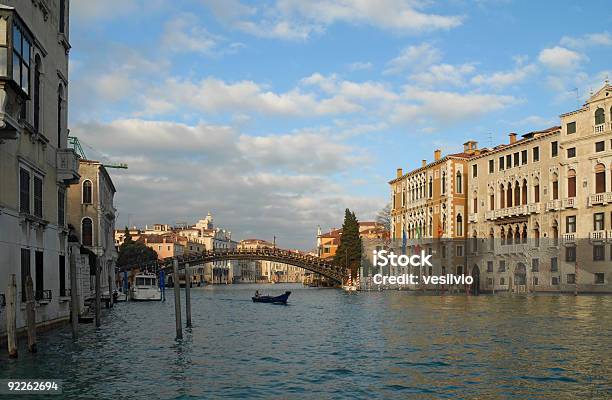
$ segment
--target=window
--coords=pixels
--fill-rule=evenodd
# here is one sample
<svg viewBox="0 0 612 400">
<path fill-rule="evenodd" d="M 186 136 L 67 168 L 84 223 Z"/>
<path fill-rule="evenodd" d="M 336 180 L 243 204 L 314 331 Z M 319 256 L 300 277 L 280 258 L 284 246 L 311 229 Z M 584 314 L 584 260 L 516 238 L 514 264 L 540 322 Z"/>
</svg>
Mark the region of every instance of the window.
<svg viewBox="0 0 612 400">
<path fill-rule="evenodd" d="M 21 251 L 21 282 L 22 302 L 26 302 L 26 281 L 28 276 L 30 276 L 30 262 L 31 264 L 30 257 L 30 250 L 22 248 Z"/>
<path fill-rule="evenodd" d="M 463 247 L 462 245 L 458 245 L 457 247 L 456 245 L 456 257 L 463 257 Z"/>
<path fill-rule="evenodd" d="M 576 231 L 576 216 L 567 216 L 566 219 L 566 233 L 575 233 Z"/>
<path fill-rule="evenodd" d="M 506 265 L 505 260 L 500 260 L 499 263 L 499 267 L 498 271 L 501 272 L 505 272 L 506 270 Z"/>
<path fill-rule="evenodd" d="M 473 178 L 476 178 L 478 175 L 478 168 L 477 164 L 474 164 L 472 167 L 472 174 Z"/>
<path fill-rule="evenodd" d="M 594 245 L 593 248 L 593 261 L 603 261 L 605 258 L 605 250 L 604 245 Z"/>
<path fill-rule="evenodd" d="M 13 24 L 13 79 L 17 84 L 25 93 L 29 93 L 29 81 L 30 59 L 31 42 L 22 29 L 17 24 Z"/>
<path fill-rule="evenodd" d="M 65 33 L 65 0 L 60 0 L 59 3 L 59 32 L 61 33 Z"/>
<path fill-rule="evenodd" d="M 533 283 L 535 286 L 539 285 L 539 279 L 536 275 L 534 278 L 533 276 Z"/>
<path fill-rule="evenodd" d="M 502 277 L 500 279 L 500 285 L 505 285 L 505 279 L 506 278 Z"/>
<path fill-rule="evenodd" d="M 552 194 L 552 198 L 553 200 L 557 200 L 559 198 L 558 191 L 558 181 L 556 180 L 555 179 L 552 183 L 552 189 L 553 193 Z"/>
<path fill-rule="evenodd" d="M 457 230 L 457 236 L 463 236 L 463 223 L 461 214 L 458 214 L 456 218 L 457 227 L 456 232 Z"/>
<path fill-rule="evenodd" d="M 63 120 L 62 115 L 63 117 L 63 88 L 61 84 L 58 87 L 57 110 L 57 130 L 58 148 L 62 148 L 62 136 Z"/>
<path fill-rule="evenodd" d="M 82 187 L 82 200 L 83 204 L 91 204 L 92 202 L 92 185 L 91 181 L 87 180 L 83 182 Z"/>
<path fill-rule="evenodd" d="M 570 247 L 566 247 L 566 262 L 575 262 L 576 260 L 576 248 L 572 246 L 568 246 Z"/>
<path fill-rule="evenodd" d="M 86 246 L 92 246 L 93 244 L 93 231 L 92 220 L 89 218 L 84 218 L 82 222 L 82 229 L 81 233 L 82 237 L 82 244 Z"/>
<path fill-rule="evenodd" d="M 515 152 L 517 153 L 514 153 L 514 161 L 513 166 L 515 167 L 519 166 L 519 152 Z"/>
<path fill-rule="evenodd" d="M 429 177 L 428 190 L 429 198 L 433 197 L 433 181 L 432 177 Z"/>
<path fill-rule="evenodd" d="M 567 123 L 566 127 L 567 129 L 567 133 L 568 135 L 576 133 L 576 123 L 575 121 L 573 122 Z"/>
<path fill-rule="evenodd" d="M 456 274 L 458 275 L 462 275 L 463 273 L 463 266 L 460 265 L 456 267 Z"/>
<path fill-rule="evenodd" d="M 494 173 L 494 160 L 489 160 L 489 172 L 490 174 Z"/>
<path fill-rule="evenodd" d="M 41 60 L 39 55 L 36 55 L 35 61 L 34 82 L 33 110 L 33 124 L 35 132 L 40 132 L 40 118 L 41 96 Z"/>
<path fill-rule="evenodd" d="M 575 274 L 567 274 L 566 276 L 566 280 L 567 284 L 574 284 L 576 283 L 575 278 Z"/>
<path fill-rule="evenodd" d="M 600 141 L 595 143 L 595 152 L 601 152 L 605 150 L 605 143 L 604 141 Z"/>
<path fill-rule="evenodd" d="M 65 256 L 63 255 L 59 255 L 59 295 L 63 297 L 67 296 L 66 295 L 66 275 Z"/>
<path fill-rule="evenodd" d="M 555 277 L 557 276 L 553 277 L 552 278 L 551 282 L 552 284 L 553 285 L 559 285 L 559 277 Z"/>
<path fill-rule="evenodd" d="M 476 213 L 478 212 L 478 198 L 475 196 L 473 199 L 473 212 Z"/>
<path fill-rule="evenodd" d="M 595 112 L 595 125 L 599 125 L 605 123 L 605 118 L 604 109 L 602 108 L 598 108 Z"/>
<path fill-rule="evenodd" d="M 539 147 L 534 147 L 532 151 L 533 161 L 534 162 L 538 162 L 539 160 Z"/>
<path fill-rule="evenodd" d="M 442 258 L 446 258 L 446 246 L 442 246 L 441 250 L 442 254 Z"/>
<path fill-rule="evenodd" d="M 555 272 L 558 271 L 558 261 L 557 257 L 552 257 L 551 260 L 551 272 Z"/>
<path fill-rule="evenodd" d="M 28 171 L 22 168 L 20 170 L 20 212 L 26 213 L 30 213 L 30 175 Z"/>
<path fill-rule="evenodd" d="M 63 226 L 65 225 L 65 194 L 64 190 L 60 189 L 58 189 L 58 225 Z"/>
<path fill-rule="evenodd" d="M 605 280 L 604 273 L 595 273 L 594 276 L 595 280 L 594 281 L 595 284 L 604 284 Z"/>
<path fill-rule="evenodd" d="M 604 193 L 606 190 L 606 177 L 605 166 L 602 164 L 598 164 L 595 168 L 595 187 L 596 193 Z"/>
<path fill-rule="evenodd" d="M 567 185 L 568 183 L 568 197 L 573 198 L 571 197 L 576 197 L 576 174 L 575 170 L 572 169 L 568 171 Z"/>
<path fill-rule="evenodd" d="M 574 158 L 576 155 L 576 148 L 574 147 L 567 149 L 567 158 Z"/>
<path fill-rule="evenodd" d="M 41 300 L 44 288 L 44 279 L 43 256 L 43 251 L 35 251 L 35 282 L 36 300 Z"/>
<path fill-rule="evenodd" d="M 594 221 L 594 231 L 599 231 L 604 230 L 604 225 L 605 227 L 604 220 L 604 213 L 596 213 L 593 215 Z"/>
<path fill-rule="evenodd" d="M 539 183 L 536 183 L 536 185 L 534 185 L 534 201 L 537 203 L 541 202 L 540 201 L 540 187 Z"/>
<path fill-rule="evenodd" d="M 528 154 L 527 150 L 523 150 L 521 153 L 521 164 L 523 165 L 527 164 L 528 160 Z"/>
<path fill-rule="evenodd" d="M 487 261 L 487 272 L 493 272 L 493 261 Z"/>
<path fill-rule="evenodd" d="M 539 272 L 539 259 L 537 258 L 533 258 L 532 261 L 532 272 Z"/>
<path fill-rule="evenodd" d="M 34 179 L 34 215 L 42 219 L 43 211 L 43 182 L 41 177 L 35 176 Z"/>
<path fill-rule="evenodd" d="M 508 169 L 512 167 L 512 155 L 510 154 L 506 156 L 506 166 Z"/>
<path fill-rule="evenodd" d="M 504 157 L 502 156 L 503 157 L 499 157 L 499 170 L 501 171 L 505 169 L 504 161 Z"/>
<path fill-rule="evenodd" d="M 442 174 L 441 184 L 442 186 L 442 194 L 445 194 L 446 192 L 446 171 L 443 171 Z"/>
<path fill-rule="evenodd" d="M 558 143 L 557 141 L 553 141 L 552 143 L 551 141 L 551 157 L 555 157 L 558 156 Z"/>
<path fill-rule="evenodd" d="M 456 193 L 462 193 L 462 176 L 461 172 L 457 172 L 456 177 Z"/>
</svg>

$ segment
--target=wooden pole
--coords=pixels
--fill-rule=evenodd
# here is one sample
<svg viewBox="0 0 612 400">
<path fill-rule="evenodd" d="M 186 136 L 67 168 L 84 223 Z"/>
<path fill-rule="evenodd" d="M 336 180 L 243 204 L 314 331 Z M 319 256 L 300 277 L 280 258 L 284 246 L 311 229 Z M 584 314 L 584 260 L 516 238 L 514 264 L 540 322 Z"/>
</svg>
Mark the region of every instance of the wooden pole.
<svg viewBox="0 0 612 400">
<path fill-rule="evenodd" d="M 191 284 L 191 273 L 190 269 L 189 264 L 185 264 L 185 285 L 186 307 L 186 327 L 192 327 L 191 308 L 190 288 Z"/>
<path fill-rule="evenodd" d="M 113 287 L 112 282 L 113 282 L 112 278 L 112 274 L 111 269 L 113 268 L 112 265 L 109 265 L 108 274 L 107 276 L 108 280 L 109 301 L 109 305 L 111 309 L 113 306 Z M 109 262 L 108 262 L 109 264 L 111 263 Z"/>
<path fill-rule="evenodd" d="M 26 279 L 26 319 L 27 327 L 28 347 L 28 351 L 32 353 L 37 353 L 36 334 L 36 327 L 35 304 L 35 300 L 32 277 L 29 274 Z"/>
<path fill-rule="evenodd" d="M 180 285 L 178 267 L 178 260 L 174 258 L 173 263 L 173 278 L 175 309 L 176 336 L 176 339 L 182 339 L 182 327 L 181 318 L 180 295 Z"/>
<path fill-rule="evenodd" d="M 71 311 L 71 325 L 73 341 L 77 339 L 77 328 L 79 313 L 79 308 L 77 294 L 77 277 L 76 258 L 75 254 L 70 254 L 69 264 L 70 270 L 70 289 L 71 301 L 70 305 Z"/>
<path fill-rule="evenodd" d="M 95 326 L 100 328 L 101 324 L 100 322 L 101 304 L 101 286 L 100 273 L 101 275 L 99 258 L 97 255 L 95 263 Z"/>
<path fill-rule="evenodd" d="M 9 276 L 9 283 L 7 288 L 6 309 L 7 333 L 8 352 L 10 358 L 17 358 L 18 354 L 17 347 L 17 339 L 16 316 L 17 298 L 16 277 L 14 273 Z"/>
</svg>

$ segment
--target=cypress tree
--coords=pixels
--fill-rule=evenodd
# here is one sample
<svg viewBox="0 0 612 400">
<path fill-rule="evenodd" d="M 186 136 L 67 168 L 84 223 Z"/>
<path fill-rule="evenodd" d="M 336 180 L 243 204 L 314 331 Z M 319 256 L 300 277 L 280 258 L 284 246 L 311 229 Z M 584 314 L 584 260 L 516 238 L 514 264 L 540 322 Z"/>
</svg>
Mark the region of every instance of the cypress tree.
<svg viewBox="0 0 612 400">
<path fill-rule="evenodd" d="M 351 212 L 347 207 L 345 214 L 340 241 L 337 251 L 334 257 L 334 264 L 344 267 L 347 267 L 351 269 L 351 274 L 355 277 L 361 262 L 362 248 L 361 239 L 359 233 L 359 223 L 354 212 Z"/>
</svg>

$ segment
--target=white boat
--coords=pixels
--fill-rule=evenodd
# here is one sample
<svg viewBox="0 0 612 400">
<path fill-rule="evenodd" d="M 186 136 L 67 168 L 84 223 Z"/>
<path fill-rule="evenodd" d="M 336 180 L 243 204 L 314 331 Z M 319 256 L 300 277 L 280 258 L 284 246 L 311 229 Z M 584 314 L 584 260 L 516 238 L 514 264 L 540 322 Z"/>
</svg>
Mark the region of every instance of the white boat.
<svg viewBox="0 0 612 400">
<path fill-rule="evenodd" d="M 134 282 L 130 289 L 130 299 L 133 301 L 161 301 L 161 292 L 156 275 L 150 274 L 137 274 L 134 278 Z"/>
<path fill-rule="evenodd" d="M 357 291 L 357 286 L 355 285 L 342 285 L 342 289 L 345 291 Z"/>
</svg>

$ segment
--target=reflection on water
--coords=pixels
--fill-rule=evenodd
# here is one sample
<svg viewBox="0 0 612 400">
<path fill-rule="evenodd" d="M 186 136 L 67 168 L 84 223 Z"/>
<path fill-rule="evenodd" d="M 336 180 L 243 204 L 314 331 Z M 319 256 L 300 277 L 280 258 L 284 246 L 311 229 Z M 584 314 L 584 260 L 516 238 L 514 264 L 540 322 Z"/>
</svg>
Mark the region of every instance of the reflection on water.
<svg viewBox="0 0 612 400">
<path fill-rule="evenodd" d="M 39 336 L 39 354 L 32 356 L 23 348 L 17 361 L 7 359 L 4 348 L 0 357 L 0 378 L 64 378 L 65 399 L 83 396 L 90 398 L 293 398 L 297 397 L 440 398 L 612 398 L 612 297 L 552 295 L 526 296 L 432 296 L 393 291 L 347 294 L 338 290 L 305 288 L 297 285 L 232 285 L 192 289 L 193 329 L 185 331 L 185 340 L 176 342 L 171 291 L 165 303 L 120 303 L 103 320 L 103 327 L 96 331 L 93 326 L 81 325 L 82 335 L 76 344 L 71 341 L 69 326 Z M 251 303 L 250 297 L 257 287 L 263 292 L 282 293 L 288 286 L 292 292 L 289 307 Z"/>
</svg>

